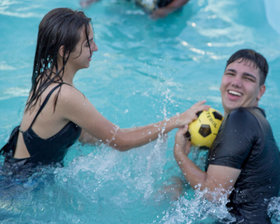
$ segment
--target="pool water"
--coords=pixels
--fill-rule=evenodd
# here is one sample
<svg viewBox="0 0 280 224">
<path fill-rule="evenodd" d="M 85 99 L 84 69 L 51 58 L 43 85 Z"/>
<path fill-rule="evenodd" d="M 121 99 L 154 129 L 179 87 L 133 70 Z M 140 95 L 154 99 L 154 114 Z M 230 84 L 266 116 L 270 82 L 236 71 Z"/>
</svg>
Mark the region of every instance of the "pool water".
<svg viewBox="0 0 280 224">
<path fill-rule="evenodd" d="M 247 1 L 217 0 L 203 0 L 191 1 L 181 10 L 165 18 L 156 21 L 152 20 L 131 1 L 121 0 L 101 0 L 84 11 L 91 18 L 99 51 L 95 53 L 89 69 L 79 71 L 75 78 L 75 84 L 104 116 L 122 128 L 144 125 L 164 119 L 183 111 L 199 100 L 206 99 L 208 104 L 222 112 L 219 90 L 219 85 L 226 59 L 235 51 L 241 48 L 253 48 L 265 55 L 270 63 L 270 70 L 266 85 L 267 89 L 260 104 L 266 111 L 278 145 L 280 145 L 280 119 L 279 115 L 280 81 L 280 36 L 278 22 L 280 5 L 278 1 L 262 0 Z M 202 198 L 202 194 L 194 191 L 186 184 L 182 195 L 174 201 L 176 184 L 182 175 L 173 157 L 174 130 L 165 138 L 161 138 L 147 145 L 122 153 L 103 145 L 97 146 L 83 146 L 78 143 L 71 147 L 65 159 L 65 168 L 49 168 L 22 183 L 21 181 L 1 185 L 0 202 L 0 223 L 100 223 L 104 224 L 133 223 L 212 223 L 216 220 L 229 217 L 223 200 L 216 206 Z M 38 27 L 41 18 L 50 10 L 57 7 L 79 8 L 79 0 L 51 0 L 31 1 L 1 0 L 0 6 L 0 146 L 6 142 L 13 127 L 19 124 L 31 83 L 31 77 Z M 275 224 L 280 222 L 280 197 L 272 200 L 269 210 Z M 192 158 L 199 166 L 203 167 L 206 152 L 193 149 Z"/>
</svg>

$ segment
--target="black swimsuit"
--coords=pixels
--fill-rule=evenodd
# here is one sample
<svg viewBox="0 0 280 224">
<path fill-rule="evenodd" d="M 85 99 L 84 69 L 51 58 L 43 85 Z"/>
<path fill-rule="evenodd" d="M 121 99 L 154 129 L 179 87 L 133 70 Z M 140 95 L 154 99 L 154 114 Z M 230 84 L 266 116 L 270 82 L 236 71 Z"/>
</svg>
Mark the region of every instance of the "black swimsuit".
<svg viewBox="0 0 280 224">
<path fill-rule="evenodd" d="M 28 164 L 28 165 L 33 167 L 39 164 L 44 165 L 59 163 L 63 160 L 68 148 L 77 140 L 81 133 L 81 128 L 72 122 L 67 123 L 59 132 L 52 136 L 46 139 L 40 137 L 33 131 L 32 127 L 38 116 L 43 109 L 47 103 L 52 93 L 64 83 L 60 83 L 51 90 L 43 102 L 32 122 L 29 128 L 25 131 L 20 130 L 19 126 L 15 127 L 11 134 L 10 138 L 8 142 L 1 150 L 5 157 L 5 162 L 4 167 L 7 166 L 9 167 L 17 165 L 18 168 Z M 24 159 L 19 159 L 13 158 L 15 151 L 19 132 L 23 133 L 23 138 L 27 149 L 31 157 Z"/>
</svg>

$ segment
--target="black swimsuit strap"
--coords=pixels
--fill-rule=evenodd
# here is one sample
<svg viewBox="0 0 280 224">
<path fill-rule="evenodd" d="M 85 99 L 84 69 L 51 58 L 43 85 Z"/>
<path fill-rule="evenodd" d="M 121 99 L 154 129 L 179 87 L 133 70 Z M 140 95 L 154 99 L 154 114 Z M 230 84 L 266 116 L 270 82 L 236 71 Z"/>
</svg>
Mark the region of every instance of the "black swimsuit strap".
<svg viewBox="0 0 280 224">
<path fill-rule="evenodd" d="M 47 103 L 50 97 L 55 90 L 63 84 L 65 83 L 60 83 L 52 89 L 48 94 L 40 107 L 32 122 L 33 123 L 31 123 L 29 128 L 31 128 L 36 120 L 38 116 L 43 109 Z"/>
</svg>

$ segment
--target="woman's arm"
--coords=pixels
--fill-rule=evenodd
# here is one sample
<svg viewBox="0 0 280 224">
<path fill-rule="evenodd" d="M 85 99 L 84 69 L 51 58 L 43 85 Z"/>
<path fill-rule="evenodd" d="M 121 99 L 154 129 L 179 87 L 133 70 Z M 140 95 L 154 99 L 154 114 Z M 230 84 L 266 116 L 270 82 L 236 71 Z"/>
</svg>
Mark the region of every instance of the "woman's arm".
<svg viewBox="0 0 280 224">
<path fill-rule="evenodd" d="M 209 107 L 204 105 L 205 101 L 197 103 L 188 110 L 167 120 L 165 120 L 152 124 L 141 127 L 125 129 L 121 129 L 105 118 L 100 114 L 92 104 L 88 101 L 86 97 L 77 90 L 69 86 L 63 86 L 63 91 L 61 91 L 60 98 L 61 103 L 60 113 L 67 119 L 82 127 L 84 135 L 90 135 L 117 149 L 123 151 L 142 145 L 154 140 L 162 133 L 166 133 L 172 130 L 172 129 L 181 127 L 189 123 L 196 118 L 196 113 L 199 111 L 208 109 Z M 81 140 L 86 140 L 85 136 L 81 136 Z M 88 137 L 88 142 L 92 142 L 92 138 Z"/>
<path fill-rule="evenodd" d="M 93 136 L 84 129 L 83 128 L 79 138 L 79 141 L 84 144 L 89 144 L 96 145 L 101 142 L 97 139 L 97 138 Z"/>
</svg>

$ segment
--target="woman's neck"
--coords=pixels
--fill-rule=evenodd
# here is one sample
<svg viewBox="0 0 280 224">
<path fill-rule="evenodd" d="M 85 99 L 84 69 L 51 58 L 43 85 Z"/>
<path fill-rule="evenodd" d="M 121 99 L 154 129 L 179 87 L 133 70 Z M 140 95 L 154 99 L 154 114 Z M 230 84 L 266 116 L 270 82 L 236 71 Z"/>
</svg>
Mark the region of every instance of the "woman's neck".
<svg viewBox="0 0 280 224">
<path fill-rule="evenodd" d="M 73 85 L 73 80 L 75 75 L 77 71 L 78 70 L 71 67 L 72 66 L 67 66 L 67 63 L 64 67 L 64 70 L 62 70 L 63 67 L 62 66 L 58 66 L 58 71 L 60 71 L 64 74 L 61 75 L 62 79 L 62 81 L 71 85 Z M 57 71 L 54 67 L 54 71 L 52 72 L 56 73 Z"/>
</svg>

